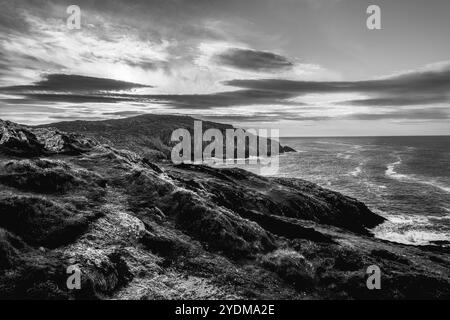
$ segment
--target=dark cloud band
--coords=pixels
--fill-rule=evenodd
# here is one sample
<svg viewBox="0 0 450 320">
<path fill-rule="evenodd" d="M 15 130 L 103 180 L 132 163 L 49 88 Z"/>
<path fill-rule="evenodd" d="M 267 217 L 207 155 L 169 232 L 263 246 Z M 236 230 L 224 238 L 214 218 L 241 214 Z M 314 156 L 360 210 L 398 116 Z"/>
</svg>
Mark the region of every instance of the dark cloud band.
<svg viewBox="0 0 450 320">
<path fill-rule="evenodd" d="M 30 91 L 37 92 L 35 91 L 54 92 L 77 92 L 81 91 L 86 92 L 111 91 L 116 90 L 127 90 L 135 88 L 151 87 L 151 86 L 103 78 L 90 77 L 77 75 L 55 74 L 49 74 L 51 75 L 46 75 L 44 79 L 32 85 L 24 86 L 16 86 L 0 88 L 1 91 L 6 92 L 25 92 Z"/>
<path fill-rule="evenodd" d="M 288 69 L 293 67 L 293 63 L 283 56 L 269 52 L 235 48 L 231 48 L 213 57 L 213 59 L 217 64 L 233 67 L 239 69 L 257 71 L 274 71 L 282 69 Z"/>
</svg>

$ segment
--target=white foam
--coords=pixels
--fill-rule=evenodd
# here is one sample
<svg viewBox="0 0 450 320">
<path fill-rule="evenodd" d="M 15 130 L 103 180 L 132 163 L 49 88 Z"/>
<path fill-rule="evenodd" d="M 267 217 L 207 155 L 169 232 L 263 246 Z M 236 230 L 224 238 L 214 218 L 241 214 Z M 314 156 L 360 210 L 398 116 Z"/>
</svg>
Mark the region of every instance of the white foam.
<svg viewBox="0 0 450 320">
<path fill-rule="evenodd" d="M 360 148 L 363 146 L 351 144 L 350 143 L 346 143 L 334 141 L 317 141 L 314 143 L 320 144 L 331 145 L 348 146 L 356 148 Z"/>
<path fill-rule="evenodd" d="M 431 216 L 430 219 L 437 220 L 441 221 L 450 220 L 450 214 L 447 214 L 443 216 Z M 450 212 L 450 209 L 449 209 L 445 207 L 440 207 L 443 209 L 448 212 Z"/>
<path fill-rule="evenodd" d="M 419 180 L 418 182 L 428 185 L 429 185 L 442 190 L 448 193 L 450 193 L 450 187 L 447 186 L 435 181 L 436 180 Z"/>
<path fill-rule="evenodd" d="M 448 241 L 450 238 L 450 231 L 428 230 L 434 225 L 428 218 L 439 219 L 443 219 L 446 217 L 430 217 L 414 215 L 410 215 L 406 216 L 402 215 L 391 215 L 381 214 L 388 220 L 372 230 L 375 236 L 375 237 L 386 240 L 405 244 L 420 245 L 427 245 L 434 241 Z"/>
<path fill-rule="evenodd" d="M 349 173 L 353 176 L 356 177 L 360 175 L 362 171 L 361 164 L 359 166 L 355 168 L 356 169 Z"/>
<path fill-rule="evenodd" d="M 409 230 L 401 233 L 395 232 L 388 232 L 381 234 L 375 232 L 375 236 L 381 239 L 404 244 L 419 245 L 428 245 L 432 242 L 437 241 L 448 241 L 450 238 L 449 234 L 446 235 L 441 233 L 425 231 Z"/>
<path fill-rule="evenodd" d="M 390 177 L 396 179 L 400 181 L 410 181 L 422 184 L 428 185 L 441 190 L 445 192 L 450 193 L 450 187 L 432 179 L 426 179 L 420 178 L 415 175 L 410 174 L 410 175 L 403 174 L 397 173 L 394 168 L 402 163 L 400 157 L 399 160 L 395 162 L 388 165 L 385 174 Z"/>
<path fill-rule="evenodd" d="M 397 174 L 399 173 L 395 172 L 395 168 L 396 166 L 401 164 L 402 162 L 400 158 L 399 160 L 395 162 L 388 165 L 386 170 L 385 173 L 387 176 L 394 177 L 403 177 L 406 175 Z"/>
</svg>

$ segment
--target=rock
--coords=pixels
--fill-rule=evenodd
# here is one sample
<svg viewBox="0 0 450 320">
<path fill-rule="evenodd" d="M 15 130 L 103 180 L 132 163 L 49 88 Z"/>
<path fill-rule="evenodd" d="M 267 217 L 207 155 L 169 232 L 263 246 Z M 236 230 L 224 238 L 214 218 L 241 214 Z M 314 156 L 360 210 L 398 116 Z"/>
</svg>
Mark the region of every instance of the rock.
<svg viewBox="0 0 450 320">
<path fill-rule="evenodd" d="M 53 153 L 75 155 L 87 152 L 97 145 L 93 140 L 89 139 L 77 134 L 66 133 L 50 129 L 42 128 L 40 129 L 33 129 L 33 132 L 36 136 L 39 141 L 43 144 L 46 151 Z"/>
<path fill-rule="evenodd" d="M 407 265 L 408 263 L 409 265 L 409 261 L 406 259 L 393 253 L 383 249 L 375 249 L 371 251 L 371 255 L 377 257 Z"/>
<path fill-rule="evenodd" d="M 1 227 L 19 236 L 28 244 L 36 247 L 43 246 L 50 248 L 54 248 L 73 241 L 78 236 L 87 229 L 90 220 L 96 217 L 94 213 L 69 210 L 44 198 L 23 196 L 0 197 L 0 227 Z"/>
<path fill-rule="evenodd" d="M 297 152 L 296 150 L 288 146 L 281 146 L 280 144 L 280 154 L 282 153 Z"/>
<path fill-rule="evenodd" d="M 26 245 L 21 239 L 13 235 L 4 229 L 0 228 L 0 271 L 10 268 L 15 265 L 20 258 L 20 251 L 24 249 Z"/>
<path fill-rule="evenodd" d="M 25 129 L 21 126 L 15 124 L 11 122 L 7 121 L 0 120 L 0 151 L 10 155 L 30 157 L 39 155 L 44 153 L 45 149 L 43 145 L 39 142 L 37 137 L 30 131 Z"/>
<path fill-rule="evenodd" d="M 352 231 L 360 233 L 367 234 L 367 229 L 373 228 L 385 221 L 385 219 L 369 210 L 365 204 L 353 198 L 345 196 L 339 193 L 322 188 L 317 185 L 300 179 L 286 178 L 274 178 L 271 180 L 291 189 L 295 194 L 300 195 L 305 194 L 311 201 L 306 200 L 305 202 L 310 204 L 308 207 L 312 209 L 318 217 L 314 217 L 312 220 L 323 223 L 345 228 Z"/>
<path fill-rule="evenodd" d="M 14 160 L 3 163 L 0 162 L 0 183 L 12 187 L 22 190 L 48 194 L 62 192 L 72 191 L 79 188 L 83 188 L 93 192 L 100 192 L 100 188 L 105 187 L 104 179 L 98 175 L 83 170 L 75 171 L 66 163 L 61 161 L 55 161 L 40 159 L 34 160 Z"/>
<path fill-rule="evenodd" d="M 341 249 L 337 251 L 336 250 L 336 255 L 334 263 L 334 267 L 338 270 L 347 271 L 351 271 L 362 270 L 364 267 L 364 262 L 361 256 L 350 250 Z"/>
<path fill-rule="evenodd" d="M 142 160 L 143 163 L 147 166 L 154 170 L 157 173 L 164 173 L 164 170 L 160 168 L 160 167 L 153 163 L 148 159 L 144 157 Z"/>
<path fill-rule="evenodd" d="M 71 263 L 78 266 L 81 273 L 81 288 L 70 293 L 77 299 L 101 299 L 105 298 L 112 293 L 128 283 L 133 279 L 133 275 L 130 271 L 128 266 L 123 256 L 123 252 L 119 250 L 114 250 L 113 252 L 100 256 L 90 257 L 87 255 L 80 257 L 74 261 L 72 259 Z"/>
<path fill-rule="evenodd" d="M 16 236 L 5 230 L 0 228 L 0 300 L 29 299 L 66 299 L 70 296 L 60 288 L 65 286 L 64 275 L 65 269 L 61 257 L 55 254 L 45 255 L 29 246 Z"/>
<path fill-rule="evenodd" d="M 82 134 L 119 149 L 125 149 L 133 151 L 154 161 L 170 159 L 172 147 L 177 143 L 170 140 L 173 130 L 182 128 L 187 130 L 194 136 L 194 122 L 200 120 L 187 116 L 165 115 L 146 114 L 128 118 L 99 121 L 80 121 L 62 122 L 38 126 L 38 128 L 56 128 L 60 130 Z M 202 121 L 202 127 L 203 131 L 210 129 L 217 129 L 221 131 L 224 137 L 227 129 L 236 129 L 230 125 L 206 121 Z M 277 141 L 276 143 L 279 147 L 279 153 L 292 152 L 296 151 L 288 146 L 281 146 Z M 248 157 L 251 147 L 246 143 L 245 157 Z M 269 156 L 270 150 L 271 140 L 267 140 Z M 252 154 L 257 154 L 257 150 L 251 150 Z M 205 142 L 204 147 L 208 144 Z"/>
<path fill-rule="evenodd" d="M 300 179 L 262 177 L 240 169 L 222 169 L 186 164 L 176 166 L 141 155 L 157 147 L 164 151 L 161 128 L 167 131 L 191 121 L 191 118 L 154 117 L 150 116 L 124 121 L 56 124 L 58 129 L 27 127 L 1 120 L 0 159 L 0 299 L 144 299 L 148 298 L 195 299 L 213 298 L 236 299 L 448 299 L 450 295 L 450 261 L 448 249 L 441 246 L 413 247 L 375 239 L 369 229 L 384 221 L 359 201 Z M 376 264 L 382 271 L 382 290 L 366 290 L 366 268 Z M 82 290 L 69 290 L 66 285 L 68 266 L 74 264 L 80 266 Z M 94 139 L 62 132 L 66 128 L 80 128 Z M 128 143 L 141 154 L 123 149 Z M 111 137 L 112 146 L 93 142 L 99 140 L 105 142 Z M 157 135 L 144 137 L 140 130 Z M 141 146 L 148 142 L 147 151 Z"/>
<path fill-rule="evenodd" d="M 313 286 L 315 277 L 315 272 L 312 264 L 305 259 L 302 255 L 295 251 L 284 249 L 279 249 L 261 258 L 261 264 L 268 269 L 273 271 L 286 280 L 292 283 L 297 288 L 302 291 L 309 290 Z"/>
<path fill-rule="evenodd" d="M 10 155 L 25 157 L 30 157 L 53 154 L 70 154 L 74 155 L 89 151 L 97 144 L 94 141 L 75 134 L 68 134 L 55 130 L 44 128 L 38 128 L 34 129 L 23 126 L 7 121 L 0 120 L 0 151 Z"/>
<path fill-rule="evenodd" d="M 166 265 L 171 264 L 175 260 L 182 259 L 187 253 L 190 249 L 189 244 L 184 242 L 177 238 L 168 234 L 154 234 L 150 232 L 146 232 L 140 241 L 145 247 L 147 249 L 162 257 L 163 257 L 167 260 Z"/>
<path fill-rule="evenodd" d="M 172 214 L 176 214 L 176 220 L 178 225 L 192 236 L 206 243 L 209 248 L 221 251 L 225 254 L 233 258 L 241 258 L 252 255 L 259 252 L 265 252 L 274 248 L 275 244 L 270 234 L 269 234 L 257 224 L 248 220 L 243 219 L 229 211 L 216 206 L 210 206 L 199 198 L 192 195 L 191 193 L 178 191 L 173 196 L 171 202 L 178 204 L 172 209 Z"/>
<path fill-rule="evenodd" d="M 166 166 L 165 170 L 169 176 L 183 184 L 187 189 L 192 189 L 193 185 L 191 180 L 194 174 L 201 183 L 201 188 L 205 191 L 210 201 L 227 208 L 243 216 L 248 218 L 251 211 L 258 212 L 268 216 L 282 216 L 299 219 L 303 219 L 336 226 L 364 234 L 369 234 L 366 228 L 372 228 L 385 220 L 381 217 L 372 212 L 362 203 L 356 200 L 299 179 L 261 177 L 241 169 L 232 168 L 214 169 L 209 167 L 186 164 L 174 166 Z M 193 190 L 200 191 L 194 187 Z"/>
<path fill-rule="evenodd" d="M 332 238 L 321 233 L 309 227 L 302 226 L 297 219 L 291 219 L 283 217 L 279 217 L 272 215 L 267 215 L 256 212 L 252 210 L 250 211 L 242 212 L 241 215 L 243 217 L 256 222 L 266 230 L 274 234 L 291 239 L 306 239 L 317 242 L 327 242 L 331 243 L 333 242 Z"/>
</svg>

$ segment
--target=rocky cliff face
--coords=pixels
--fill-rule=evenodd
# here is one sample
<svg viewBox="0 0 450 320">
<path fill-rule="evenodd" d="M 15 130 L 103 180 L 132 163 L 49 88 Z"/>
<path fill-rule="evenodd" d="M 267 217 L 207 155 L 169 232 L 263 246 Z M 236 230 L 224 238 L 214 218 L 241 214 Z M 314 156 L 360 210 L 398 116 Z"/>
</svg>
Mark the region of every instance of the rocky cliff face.
<svg viewBox="0 0 450 320">
<path fill-rule="evenodd" d="M 57 299 L 80 298 L 147 299 L 175 298 L 180 299 L 226 298 L 298 299 L 311 298 L 450 298 L 450 258 L 444 249 L 420 248 L 394 244 L 374 239 L 367 229 L 384 221 L 361 202 L 299 179 L 264 178 L 239 169 L 215 169 L 204 166 L 184 165 L 174 166 L 168 163 L 154 163 L 141 155 L 97 142 L 92 131 L 89 139 L 76 133 L 70 134 L 55 129 L 26 127 L 0 120 L 0 298 L 42 298 Z M 382 272 L 382 290 L 368 290 L 366 286 L 366 268 L 371 265 L 378 265 Z M 68 290 L 66 268 L 76 264 L 81 271 L 81 290 Z"/>
<path fill-rule="evenodd" d="M 53 123 L 52 127 L 63 131 L 80 133 L 88 137 L 94 138 L 101 143 L 107 144 L 119 148 L 129 150 L 156 161 L 170 158 L 171 149 L 177 142 L 171 141 L 171 136 L 173 131 L 180 128 L 187 129 L 193 138 L 194 134 L 194 118 L 187 116 L 159 115 L 148 114 L 129 118 L 99 121 L 77 121 Z M 230 125 L 206 121 L 202 121 L 202 131 L 204 132 L 209 129 L 217 129 L 221 131 L 224 137 L 227 129 L 235 129 Z M 283 146 L 276 142 L 279 153 L 294 152 L 296 151 L 288 146 Z M 251 152 L 252 155 L 257 154 L 259 150 L 254 150 L 246 140 L 246 157 Z M 271 154 L 271 139 L 266 139 L 268 154 Z M 44 125 L 40 128 L 46 128 L 49 126 Z M 204 141 L 204 147 L 209 143 Z M 222 153 L 226 155 L 226 149 Z"/>
</svg>

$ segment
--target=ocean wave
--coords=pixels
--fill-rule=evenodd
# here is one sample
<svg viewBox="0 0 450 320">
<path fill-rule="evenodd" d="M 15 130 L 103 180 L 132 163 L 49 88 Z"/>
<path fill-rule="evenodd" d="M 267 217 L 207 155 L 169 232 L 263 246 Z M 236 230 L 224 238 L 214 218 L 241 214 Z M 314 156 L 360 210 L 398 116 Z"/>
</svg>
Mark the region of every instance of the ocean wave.
<svg viewBox="0 0 450 320">
<path fill-rule="evenodd" d="M 431 217 L 412 215 L 388 215 L 383 213 L 382 215 L 387 219 L 387 221 L 373 229 L 372 231 L 377 238 L 399 243 L 417 245 L 428 245 L 436 241 L 448 241 L 450 238 L 450 230 L 436 230 L 434 227 L 434 223 L 429 220 L 432 219 L 443 219 L 447 217 Z"/>
<path fill-rule="evenodd" d="M 379 235 L 374 235 L 381 239 L 393 242 L 405 244 L 416 245 L 420 245 L 420 246 L 433 244 L 435 242 L 444 241 L 448 241 L 450 234 L 443 234 L 438 232 L 434 232 L 413 230 L 408 230 L 410 231 L 405 231 L 401 233 L 395 232 L 388 232 L 381 236 Z"/>
<path fill-rule="evenodd" d="M 419 177 L 413 174 L 402 174 L 395 171 L 395 168 L 401 164 L 403 160 L 399 159 L 398 161 L 388 164 L 385 173 L 386 176 L 393 178 L 400 181 L 409 181 L 421 184 L 428 185 L 441 190 L 445 192 L 450 193 L 450 187 L 439 182 L 433 179 L 428 179 Z"/>
<path fill-rule="evenodd" d="M 349 173 L 351 175 L 355 177 L 359 176 L 362 172 L 362 163 L 360 163 L 354 170 Z"/>
<path fill-rule="evenodd" d="M 424 184 L 429 185 L 442 190 L 448 193 L 450 193 L 450 187 L 448 186 L 446 186 L 440 183 L 435 181 L 435 180 L 426 181 L 424 180 L 420 180 L 420 182 Z"/>
<path fill-rule="evenodd" d="M 334 141 L 316 141 L 315 143 L 319 144 L 332 145 L 346 146 L 357 147 L 361 148 L 362 146 L 349 143 L 340 142 Z"/>
<path fill-rule="evenodd" d="M 283 155 L 287 155 L 286 156 L 293 153 L 307 153 L 311 151 L 308 150 L 295 150 L 295 152 L 291 152 L 283 153 Z"/>
<path fill-rule="evenodd" d="M 387 165 L 387 168 L 385 172 L 386 175 L 392 177 L 397 178 L 401 178 L 406 177 L 406 175 L 400 174 L 395 171 L 395 167 L 401 164 L 402 162 L 402 160 L 400 158 L 399 160 L 393 163 Z"/>
<path fill-rule="evenodd" d="M 442 216 L 434 216 L 430 217 L 430 220 L 445 221 L 449 220 L 450 222 L 450 215 L 446 215 Z M 447 208 L 442 208 L 448 211 L 449 212 L 450 212 Z"/>
<path fill-rule="evenodd" d="M 374 195 L 372 196 L 379 197 L 383 197 L 386 192 L 386 190 L 389 188 L 385 185 L 383 185 L 376 183 L 369 181 L 371 180 L 367 180 L 363 182 L 366 187 L 367 191 Z"/>
<path fill-rule="evenodd" d="M 347 160 L 351 158 L 351 154 L 345 153 L 347 154 L 342 153 L 338 153 L 336 156 L 336 157 L 341 159 L 345 159 Z"/>
</svg>

